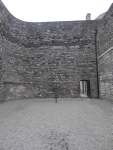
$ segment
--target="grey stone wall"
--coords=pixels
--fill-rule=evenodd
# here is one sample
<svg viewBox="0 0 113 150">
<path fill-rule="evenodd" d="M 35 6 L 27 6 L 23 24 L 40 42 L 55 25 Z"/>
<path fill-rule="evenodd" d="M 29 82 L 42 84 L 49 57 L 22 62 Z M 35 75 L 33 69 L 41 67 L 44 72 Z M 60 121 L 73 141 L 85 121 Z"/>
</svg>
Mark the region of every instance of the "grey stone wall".
<svg viewBox="0 0 113 150">
<path fill-rule="evenodd" d="M 113 6 L 112 4 L 109 10 L 104 17 L 98 24 L 98 34 L 97 38 L 98 48 L 98 60 L 99 72 L 100 88 L 100 97 L 102 98 L 113 99 L 113 47 L 112 49 L 113 45 Z"/>
<path fill-rule="evenodd" d="M 100 87 L 100 97 L 103 98 L 109 99 L 113 99 L 113 48 L 112 50 L 101 58 L 99 60 L 99 71 Z"/>
<path fill-rule="evenodd" d="M 2 7 L 1 15 L 0 20 L 1 20 L 0 27 L 0 32 L 2 44 L 2 57 L 1 61 L 2 71 L 1 84 L 0 96 L 2 100 L 8 100 L 15 99 L 41 97 L 41 98 L 54 97 L 53 93 L 51 89 L 51 84 L 54 84 L 54 82 L 57 82 L 59 89 L 59 97 L 80 97 L 80 86 L 79 84 L 80 80 L 90 80 L 90 86 L 91 90 L 90 92 L 91 97 L 97 97 L 97 72 L 95 46 L 95 37 L 96 21 L 83 21 L 61 22 L 32 23 L 23 22 L 17 19 L 12 16 L 3 5 L 0 0 L 0 7 Z"/>
</svg>

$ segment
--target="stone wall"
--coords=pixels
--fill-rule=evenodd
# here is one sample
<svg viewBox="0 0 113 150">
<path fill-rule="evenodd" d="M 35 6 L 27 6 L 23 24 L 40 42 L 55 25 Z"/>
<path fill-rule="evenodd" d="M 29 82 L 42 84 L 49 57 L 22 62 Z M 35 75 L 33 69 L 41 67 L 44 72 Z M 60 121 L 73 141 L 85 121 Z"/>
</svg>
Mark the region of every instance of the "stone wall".
<svg viewBox="0 0 113 150">
<path fill-rule="evenodd" d="M 113 99 L 113 6 L 112 4 L 109 10 L 104 17 L 98 24 L 98 34 L 97 38 L 98 48 L 98 60 L 99 72 L 100 88 L 100 98 Z"/>
<path fill-rule="evenodd" d="M 0 21 L 0 32 L 2 44 L 1 43 L 2 49 L 2 58 L 1 60 L 2 72 L 0 88 L 1 88 L 0 94 L 1 100 L 7 100 L 27 98 L 33 98 L 38 97 L 43 98 L 52 97 L 54 96 L 53 92 L 51 88 L 53 84 L 57 84 L 59 91 L 59 97 L 80 97 L 80 80 L 90 80 L 90 96 L 94 98 L 94 97 L 98 97 L 97 88 L 97 77 L 96 54 L 96 48 L 95 44 L 96 34 L 96 21 L 79 21 L 57 22 L 35 23 L 29 23 L 21 21 L 17 19 L 11 15 L 0 1 L 1 12 Z"/>
</svg>

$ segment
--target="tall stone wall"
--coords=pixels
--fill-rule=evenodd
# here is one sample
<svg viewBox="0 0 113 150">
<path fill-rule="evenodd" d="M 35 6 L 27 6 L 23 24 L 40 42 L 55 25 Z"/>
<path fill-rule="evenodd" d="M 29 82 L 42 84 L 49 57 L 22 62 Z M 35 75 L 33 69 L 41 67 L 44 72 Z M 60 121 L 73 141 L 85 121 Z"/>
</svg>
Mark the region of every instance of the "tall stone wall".
<svg viewBox="0 0 113 150">
<path fill-rule="evenodd" d="M 62 22 L 30 23 L 24 22 L 17 19 L 10 14 L 0 1 L 1 12 L 0 21 L 0 33 L 2 41 L 2 60 L 1 62 L 2 66 L 1 89 L 0 96 L 2 100 L 5 99 L 5 100 L 27 98 L 33 98 L 38 97 L 43 98 L 52 97 L 54 96 L 53 92 L 51 88 L 54 84 L 58 86 L 59 92 L 59 97 L 80 97 L 80 80 L 90 80 L 90 97 L 97 97 L 97 77 L 96 54 L 95 40 L 96 32 L 96 21 L 78 21 Z"/>
<path fill-rule="evenodd" d="M 111 5 L 110 9 L 108 11 L 105 15 L 103 19 L 99 21 L 98 26 L 98 34 L 97 38 L 98 50 L 98 58 L 99 74 L 100 90 L 100 98 L 113 99 L 113 5 Z"/>
</svg>

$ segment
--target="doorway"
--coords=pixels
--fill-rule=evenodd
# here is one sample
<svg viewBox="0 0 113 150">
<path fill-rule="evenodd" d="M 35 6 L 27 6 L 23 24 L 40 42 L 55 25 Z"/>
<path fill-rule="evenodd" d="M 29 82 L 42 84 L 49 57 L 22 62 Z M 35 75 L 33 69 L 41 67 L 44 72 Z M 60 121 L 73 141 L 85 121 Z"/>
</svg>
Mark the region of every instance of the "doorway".
<svg viewBox="0 0 113 150">
<path fill-rule="evenodd" d="M 80 83 L 80 97 L 90 97 L 90 81 L 88 80 L 81 80 Z"/>
</svg>

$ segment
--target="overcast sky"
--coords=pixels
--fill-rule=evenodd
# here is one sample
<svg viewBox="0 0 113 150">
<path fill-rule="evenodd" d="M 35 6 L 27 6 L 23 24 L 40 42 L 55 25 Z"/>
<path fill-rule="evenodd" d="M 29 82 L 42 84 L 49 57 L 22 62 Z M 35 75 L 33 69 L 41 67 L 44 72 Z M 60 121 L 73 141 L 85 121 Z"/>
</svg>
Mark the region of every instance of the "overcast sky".
<svg viewBox="0 0 113 150">
<path fill-rule="evenodd" d="M 92 15 L 92 19 L 94 19 L 100 14 L 108 10 L 108 9 L 113 2 L 113 0 L 2 0 L 2 2 L 6 5 L 8 9 L 15 17 L 25 21 L 41 22 L 46 21 L 65 21 L 80 20 L 84 20 L 87 13 L 91 13 Z"/>
</svg>

